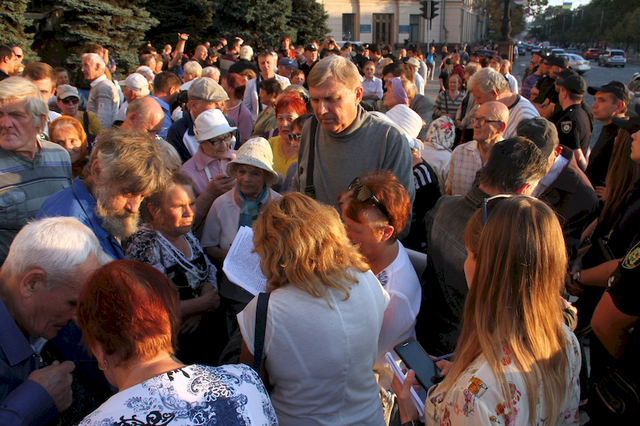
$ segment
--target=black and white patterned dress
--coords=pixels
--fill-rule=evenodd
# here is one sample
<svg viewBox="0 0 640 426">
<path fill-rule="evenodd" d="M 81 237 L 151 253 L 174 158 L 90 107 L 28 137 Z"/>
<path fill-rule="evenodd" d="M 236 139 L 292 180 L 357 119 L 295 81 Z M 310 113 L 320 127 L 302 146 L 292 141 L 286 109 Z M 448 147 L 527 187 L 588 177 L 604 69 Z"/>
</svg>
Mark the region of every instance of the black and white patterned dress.
<svg viewBox="0 0 640 426">
<path fill-rule="evenodd" d="M 265 388 L 259 376 L 248 366 L 240 364 L 215 367 L 191 365 L 156 376 L 114 395 L 81 422 L 78 426 L 180 426 L 213 425 L 236 426 L 254 425 L 265 426 L 278 425 L 277 417 Z"/>
<path fill-rule="evenodd" d="M 199 242 L 191 232 L 184 235 L 185 240 L 189 245 L 192 255 L 189 259 L 149 224 L 144 223 L 140 226 L 139 230 L 125 241 L 124 246 L 125 258 L 136 260 L 151 265 L 169 277 L 175 284 L 179 292 L 181 300 L 188 300 L 199 296 L 204 282 L 216 286 L 216 269 L 204 254 Z"/>
</svg>

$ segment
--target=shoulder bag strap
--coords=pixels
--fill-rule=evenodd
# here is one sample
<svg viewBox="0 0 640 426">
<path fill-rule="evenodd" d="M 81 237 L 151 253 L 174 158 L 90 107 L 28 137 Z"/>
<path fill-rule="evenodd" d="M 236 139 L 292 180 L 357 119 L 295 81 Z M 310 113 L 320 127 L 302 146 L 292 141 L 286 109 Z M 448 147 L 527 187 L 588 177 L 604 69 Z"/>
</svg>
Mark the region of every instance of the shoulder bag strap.
<svg viewBox="0 0 640 426">
<path fill-rule="evenodd" d="M 310 197 L 314 199 L 316 198 L 315 188 L 313 182 L 313 177 L 315 157 L 315 146 L 316 134 L 318 123 L 317 119 L 314 114 L 311 118 L 311 124 L 309 146 L 309 152 L 308 157 L 307 168 L 306 185 L 304 189 L 304 193 Z"/>
<path fill-rule="evenodd" d="M 259 293 L 258 298 L 256 312 L 255 334 L 254 341 L 254 369 L 259 375 L 261 370 L 264 350 L 264 341 L 265 337 L 267 316 L 270 293 Z"/>
</svg>

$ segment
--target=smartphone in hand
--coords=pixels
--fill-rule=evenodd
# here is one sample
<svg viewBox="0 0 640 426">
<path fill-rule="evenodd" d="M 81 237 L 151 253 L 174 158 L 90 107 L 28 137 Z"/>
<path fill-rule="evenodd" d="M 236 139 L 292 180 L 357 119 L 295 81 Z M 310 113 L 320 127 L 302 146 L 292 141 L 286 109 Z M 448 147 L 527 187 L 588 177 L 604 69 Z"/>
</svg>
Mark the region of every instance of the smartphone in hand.
<svg viewBox="0 0 640 426">
<path fill-rule="evenodd" d="M 415 372 L 416 378 L 422 387 L 427 390 L 434 385 L 433 379 L 436 375 L 436 366 L 426 352 L 416 340 L 416 339 L 412 337 L 404 341 L 394 347 L 394 350 L 407 367 Z"/>
</svg>

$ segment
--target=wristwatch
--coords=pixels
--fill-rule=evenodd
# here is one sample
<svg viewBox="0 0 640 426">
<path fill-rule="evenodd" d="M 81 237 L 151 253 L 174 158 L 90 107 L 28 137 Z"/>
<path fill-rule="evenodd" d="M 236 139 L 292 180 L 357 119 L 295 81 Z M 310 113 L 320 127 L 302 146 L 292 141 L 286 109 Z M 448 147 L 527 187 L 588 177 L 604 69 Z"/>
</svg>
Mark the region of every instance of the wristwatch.
<svg viewBox="0 0 640 426">
<path fill-rule="evenodd" d="M 581 270 L 580 270 L 573 274 L 572 279 L 575 282 L 579 284 L 581 284 L 580 280 L 581 278 Z"/>
</svg>

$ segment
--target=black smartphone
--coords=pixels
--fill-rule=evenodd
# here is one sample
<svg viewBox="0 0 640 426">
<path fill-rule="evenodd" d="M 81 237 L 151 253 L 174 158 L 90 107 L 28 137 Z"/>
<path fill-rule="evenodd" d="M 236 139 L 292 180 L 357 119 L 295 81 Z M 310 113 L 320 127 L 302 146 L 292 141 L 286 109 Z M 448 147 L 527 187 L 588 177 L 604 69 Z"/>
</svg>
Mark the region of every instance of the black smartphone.
<svg viewBox="0 0 640 426">
<path fill-rule="evenodd" d="M 415 372 L 416 378 L 423 388 L 427 391 L 433 384 L 433 378 L 436 374 L 436 368 L 434 363 L 415 338 L 412 337 L 404 341 L 394 347 L 395 351 L 407 367 Z"/>
</svg>

